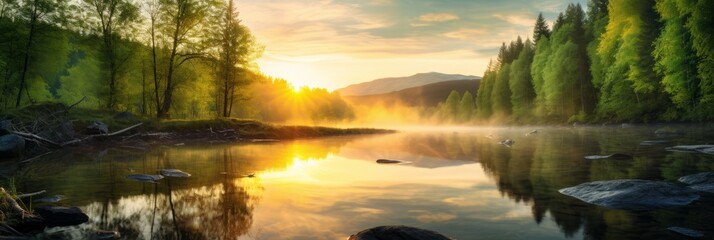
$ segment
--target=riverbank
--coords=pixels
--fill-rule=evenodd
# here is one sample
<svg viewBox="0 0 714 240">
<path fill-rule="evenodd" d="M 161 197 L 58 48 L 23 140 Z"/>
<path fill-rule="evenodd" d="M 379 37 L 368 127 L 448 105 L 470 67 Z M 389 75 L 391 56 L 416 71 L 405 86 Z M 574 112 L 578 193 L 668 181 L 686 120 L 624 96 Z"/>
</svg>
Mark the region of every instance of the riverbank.
<svg viewBox="0 0 714 240">
<path fill-rule="evenodd" d="M 396 131 L 383 129 L 365 128 L 336 128 L 316 126 L 291 126 L 267 123 L 254 120 L 229 118 L 186 120 L 181 119 L 163 120 L 135 115 L 128 112 L 113 113 L 108 111 L 75 108 L 57 103 L 47 103 L 11 110 L 0 114 L 0 144 L 15 144 L 7 147 L 0 146 L 0 157 L 5 158 L 18 158 L 21 162 L 59 148 L 98 144 L 109 144 L 137 148 L 145 148 L 152 145 L 170 145 L 213 142 L 259 142 L 346 135 L 392 133 Z"/>
</svg>

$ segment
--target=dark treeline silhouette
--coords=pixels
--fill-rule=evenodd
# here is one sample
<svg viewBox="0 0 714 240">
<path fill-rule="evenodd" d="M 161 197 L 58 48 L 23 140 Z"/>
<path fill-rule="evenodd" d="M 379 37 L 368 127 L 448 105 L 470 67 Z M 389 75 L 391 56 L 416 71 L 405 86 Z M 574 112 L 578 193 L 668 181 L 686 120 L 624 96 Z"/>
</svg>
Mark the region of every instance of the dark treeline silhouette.
<svg viewBox="0 0 714 240">
<path fill-rule="evenodd" d="M 706 15 L 714 11 L 714 2 L 705 0 L 679 1 L 670 0 L 624 1 L 589 0 L 587 13 L 577 4 L 570 4 L 565 11 L 559 15 L 550 29 L 540 14 L 534 27 L 533 40 L 518 38 L 509 44 L 503 44 L 496 59 L 491 62 L 486 70 L 476 98 L 477 118 L 529 123 L 582 122 L 604 122 L 703 121 L 712 120 L 714 116 L 714 34 L 714 20 Z"/>
<path fill-rule="evenodd" d="M 254 106 L 266 101 L 250 101 L 254 96 L 249 85 L 256 83 L 265 86 L 281 86 L 270 83 L 275 80 L 259 73 L 255 60 L 262 54 L 262 46 L 258 44 L 248 28 L 240 22 L 238 10 L 232 1 L 220 0 L 199 1 L 195 0 L 84 0 L 78 1 L 56 0 L 0 0 L 0 109 L 5 110 L 43 102 L 61 102 L 69 105 L 84 99 L 80 106 L 85 108 L 135 112 L 145 116 L 164 118 L 258 117 L 273 114 L 250 110 L 280 111 L 263 106 Z M 340 120 L 343 112 L 351 112 L 349 106 L 341 105 L 340 113 L 331 114 L 342 99 L 337 95 L 338 100 L 312 104 L 315 108 L 310 110 L 313 120 Z M 319 89 L 309 89 L 305 94 L 322 93 Z"/>
</svg>

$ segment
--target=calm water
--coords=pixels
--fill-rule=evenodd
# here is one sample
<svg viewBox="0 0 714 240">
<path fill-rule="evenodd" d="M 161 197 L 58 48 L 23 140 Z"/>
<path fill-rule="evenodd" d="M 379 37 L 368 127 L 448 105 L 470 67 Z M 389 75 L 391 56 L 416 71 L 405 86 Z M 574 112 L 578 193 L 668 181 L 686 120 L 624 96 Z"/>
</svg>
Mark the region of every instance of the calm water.
<svg viewBox="0 0 714 240">
<path fill-rule="evenodd" d="M 85 237 L 96 229 L 117 230 L 127 239 L 342 239 L 363 229 L 381 225 L 407 225 L 434 230 L 457 239 L 676 239 L 684 237 L 665 229 L 675 225 L 704 231 L 708 238 L 714 237 L 714 197 L 706 196 L 687 207 L 649 211 L 625 211 L 597 207 L 557 193 L 558 189 L 596 180 L 633 178 L 672 181 L 683 175 L 714 170 L 714 156 L 664 151 L 665 147 L 680 144 L 714 143 L 712 130 L 687 128 L 684 135 L 656 136 L 653 128 L 636 127 L 632 128 L 541 128 L 538 135 L 524 136 L 533 128 L 461 129 L 404 132 L 396 134 L 344 137 L 265 143 L 211 144 L 158 147 L 144 150 L 116 146 L 111 148 L 58 152 L 20 168 L 15 178 L 21 192 L 30 192 L 46 189 L 49 195 L 61 194 L 67 196 L 59 205 L 78 206 L 90 216 L 90 222 L 74 227 L 49 229 L 44 236 Z M 189 179 L 162 179 L 157 185 L 126 180 L 126 175 L 138 173 L 154 174 L 160 168 L 179 168 L 194 175 Z M 632 160 L 584 160 L 584 155 L 625 152 L 636 157 Z M 405 165 L 382 165 L 374 163 L 378 158 L 399 159 L 413 162 Z M 667 144 L 648 146 L 639 144 L 645 140 L 669 140 Z M 517 142 L 510 148 L 496 143 L 505 137 Z M 255 172 L 255 178 L 242 177 Z"/>
</svg>

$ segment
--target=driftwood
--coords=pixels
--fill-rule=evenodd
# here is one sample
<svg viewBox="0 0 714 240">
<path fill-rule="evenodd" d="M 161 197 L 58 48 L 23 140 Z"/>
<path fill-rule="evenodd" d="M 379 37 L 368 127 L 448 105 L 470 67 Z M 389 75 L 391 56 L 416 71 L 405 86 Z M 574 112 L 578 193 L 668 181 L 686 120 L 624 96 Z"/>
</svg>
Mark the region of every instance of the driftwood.
<svg viewBox="0 0 714 240">
<path fill-rule="evenodd" d="M 53 152 L 54 151 L 51 151 L 35 156 L 28 159 L 26 159 L 18 163 L 22 164 L 30 162 L 36 159 L 49 154 Z"/>
<path fill-rule="evenodd" d="M 58 148 L 62 147 L 62 145 L 57 143 L 53 141 L 34 134 L 16 131 L 11 131 L 11 133 L 15 134 L 29 140 L 33 140 L 42 143 L 47 144 L 53 147 Z"/>
<path fill-rule="evenodd" d="M 83 138 L 79 139 L 76 139 L 60 144 L 60 146 L 64 146 L 78 143 L 91 139 L 95 137 L 109 137 L 121 134 L 137 127 L 143 124 L 144 123 L 138 123 L 136 124 L 128 127 L 121 130 L 110 133 L 104 134 L 99 134 L 87 136 Z"/>
<path fill-rule="evenodd" d="M 46 193 L 46 190 L 42 190 L 37 192 L 24 194 L 17 195 L 18 198 L 25 198 L 34 196 Z"/>
<path fill-rule="evenodd" d="M 79 104 L 85 100 L 86 100 L 86 96 L 82 96 L 84 97 L 77 102 L 71 105 L 65 109 L 65 113 L 66 111 L 67 113 L 71 110 L 70 109 Z"/>
</svg>

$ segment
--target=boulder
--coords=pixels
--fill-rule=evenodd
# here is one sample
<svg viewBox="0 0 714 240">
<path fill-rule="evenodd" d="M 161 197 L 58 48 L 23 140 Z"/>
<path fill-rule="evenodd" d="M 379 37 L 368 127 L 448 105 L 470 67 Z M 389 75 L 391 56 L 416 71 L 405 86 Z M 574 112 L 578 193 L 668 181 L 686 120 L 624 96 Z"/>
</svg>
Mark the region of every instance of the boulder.
<svg viewBox="0 0 714 240">
<path fill-rule="evenodd" d="M 405 226 L 379 226 L 373 228 L 367 229 L 349 237 L 348 240 L 393 240 L 391 239 L 400 240 L 447 240 L 451 239 L 434 231 L 428 230 Z"/>
<path fill-rule="evenodd" d="M 35 212 L 45 219 L 48 227 L 63 226 L 69 226 L 78 225 L 84 223 L 88 221 L 88 216 L 81 211 L 78 207 L 64 207 L 46 206 L 42 206 L 35 209 Z"/>
<path fill-rule="evenodd" d="M 678 181 L 689 185 L 688 187 L 692 189 L 705 192 L 714 193 L 714 172 L 705 172 L 684 176 L 679 178 Z"/>
<path fill-rule="evenodd" d="M 25 140 L 21 137 L 17 135 L 13 134 L 8 134 L 0 136 L 0 157 L 15 157 L 21 155 L 25 147 Z"/>
<path fill-rule="evenodd" d="M 161 175 L 168 177 L 174 177 L 183 178 L 190 177 L 191 175 L 191 174 L 184 172 L 178 169 L 161 169 L 160 172 Z"/>
<path fill-rule="evenodd" d="M 667 207 L 673 207 L 686 205 L 696 200 L 700 197 L 695 191 L 685 187 L 659 181 L 655 181 L 632 179 L 624 179 L 620 180 L 598 181 L 585 183 L 572 187 L 565 188 L 558 190 L 562 194 L 577 198 L 588 203 L 610 208 L 633 210 L 643 210 Z"/>
<path fill-rule="evenodd" d="M 92 134 L 104 134 L 109 133 L 109 131 L 108 126 L 104 123 L 100 121 L 94 121 L 94 122 L 87 127 L 87 128 L 91 135 Z"/>
<path fill-rule="evenodd" d="M 131 174 L 133 175 L 129 175 L 126 177 L 127 179 L 141 182 L 156 183 L 156 181 L 160 180 L 164 178 L 162 175 L 156 175 L 138 174 Z"/>
<path fill-rule="evenodd" d="M 0 136 L 3 135 L 9 134 L 10 133 L 11 125 L 11 121 L 9 120 L 0 120 Z"/>
<path fill-rule="evenodd" d="M 95 235 L 95 239 L 100 240 L 120 239 L 121 237 L 121 235 L 116 231 L 101 230 L 97 230 L 94 234 Z"/>
<path fill-rule="evenodd" d="M 647 146 L 655 145 L 666 144 L 670 142 L 666 140 L 648 140 L 640 142 L 640 145 Z"/>
<path fill-rule="evenodd" d="M 679 129 L 669 128 L 671 127 L 664 127 L 666 128 L 661 128 L 656 130 L 655 133 L 657 135 L 663 136 L 674 135 L 683 135 L 684 133 L 684 131 Z"/>
</svg>

